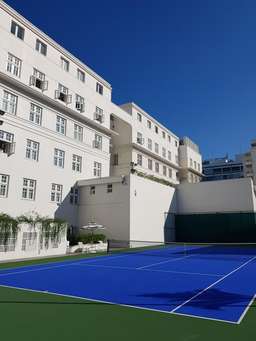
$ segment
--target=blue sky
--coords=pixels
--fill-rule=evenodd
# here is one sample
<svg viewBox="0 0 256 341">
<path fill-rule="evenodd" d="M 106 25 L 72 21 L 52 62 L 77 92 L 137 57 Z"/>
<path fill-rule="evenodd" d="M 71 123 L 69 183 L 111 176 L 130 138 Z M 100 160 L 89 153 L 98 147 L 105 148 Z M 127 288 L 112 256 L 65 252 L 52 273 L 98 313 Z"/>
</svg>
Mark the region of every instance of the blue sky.
<svg viewBox="0 0 256 341">
<path fill-rule="evenodd" d="M 251 139 L 256 137 L 256 2 L 249 0 L 138 0 L 59 1 L 45 0 L 39 5 L 38 1 L 7 0 L 9 4 L 111 83 L 113 88 L 113 101 L 118 104 L 130 101 L 134 101 L 164 124 L 179 136 L 188 135 L 198 144 L 204 157 L 218 157 L 228 152 L 231 156 L 247 150 Z"/>
</svg>

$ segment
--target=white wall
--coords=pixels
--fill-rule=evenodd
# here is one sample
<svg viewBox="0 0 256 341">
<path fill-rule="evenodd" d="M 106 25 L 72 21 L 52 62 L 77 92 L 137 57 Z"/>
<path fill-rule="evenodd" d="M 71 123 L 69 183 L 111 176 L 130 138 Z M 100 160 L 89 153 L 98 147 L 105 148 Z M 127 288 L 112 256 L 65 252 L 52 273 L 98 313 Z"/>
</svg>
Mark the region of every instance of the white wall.
<svg viewBox="0 0 256 341">
<path fill-rule="evenodd" d="M 252 181 L 248 177 L 243 179 L 239 179 L 220 181 L 203 182 L 194 184 L 184 183 L 177 186 L 177 203 L 178 213 L 195 213 L 218 212 L 229 212 L 250 211 L 254 211 L 256 208 Z"/>
<path fill-rule="evenodd" d="M 26 224 L 20 224 L 19 229 L 17 236 L 17 240 L 15 245 L 15 249 L 12 251 L 0 251 L 0 261 L 9 260 L 28 258 L 34 258 L 39 257 L 59 255 L 66 254 L 67 249 L 66 230 L 61 233 L 60 237 L 60 241 L 58 247 L 54 247 L 49 239 L 49 247 L 47 248 L 45 247 L 45 243 L 40 244 L 40 233 L 41 229 L 39 225 L 32 227 Z M 22 246 L 23 234 L 27 232 L 36 232 L 36 237 L 35 242 L 30 248 L 27 242 L 26 246 L 26 250 L 22 250 Z"/>
<path fill-rule="evenodd" d="M 126 184 L 122 184 L 122 180 L 121 177 L 113 178 L 101 179 L 97 181 L 90 180 L 88 181 L 82 181 L 78 183 L 80 190 L 80 201 L 78 215 L 79 227 L 85 226 L 92 220 L 98 224 L 102 224 L 106 230 L 102 231 L 109 239 L 129 240 L 129 214 L 130 210 L 129 203 L 129 177 L 126 177 Z M 113 193 L 107 193 L 107 184 L 112 184 L 113 188 Z M 90 186 L 95 186 L 95 194 L 90 194 Z"/>
<path fill-rule="evenodd" d="M 176 209 L 176 204 L 175 189 L 171 187 L 131 174 L 130 196 L 130 240 L 141 241 L 164 241 L 164 228 L 166 223 L 165 219 L 166 219 L 165 213 L 170 212 L 175 213 Z M 173 227 L 171 225 L 172 221 L 169 221 L 167 227 Z"/>
</svg>

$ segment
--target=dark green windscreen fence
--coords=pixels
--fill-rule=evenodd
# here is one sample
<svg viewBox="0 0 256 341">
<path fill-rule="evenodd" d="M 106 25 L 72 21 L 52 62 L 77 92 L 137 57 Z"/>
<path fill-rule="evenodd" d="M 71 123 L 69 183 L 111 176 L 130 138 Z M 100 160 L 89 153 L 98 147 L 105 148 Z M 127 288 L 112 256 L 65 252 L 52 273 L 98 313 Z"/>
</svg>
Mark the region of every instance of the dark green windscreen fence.
<svg viewBox="0 0 256 341">
<path fill-rule="evenodd" d="M 175 240 L 183 242 L 256 242 L 256 212 L 239 212 L 237 213 L 212 213 L 176 214 L 175 217 Z"/>
</svg>

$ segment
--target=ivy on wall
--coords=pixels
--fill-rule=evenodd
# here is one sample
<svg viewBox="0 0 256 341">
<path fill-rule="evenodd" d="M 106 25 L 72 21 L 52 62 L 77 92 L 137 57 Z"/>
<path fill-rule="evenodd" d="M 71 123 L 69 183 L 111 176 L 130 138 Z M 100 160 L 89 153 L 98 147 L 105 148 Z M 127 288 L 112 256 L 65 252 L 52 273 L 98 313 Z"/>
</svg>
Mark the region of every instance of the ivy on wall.
<svg viewBox="0 0 256 341">
<path fill-rule="evenodd" d="M 33 212 L 30 214 L 20 216 L 15 219 L 8 215 L 0 212 L 0 244 L 5 246 L 4 247 L 7 251 L 7 247 L 9 238 L 16 238 L 21 224 L 25 224 L 29 225 L 32 230 L 38 228 L 41 233 L 40 239 L 44 241 L 44 247 L 48 249 L 50 240 L 53 242 L 59 242 L 63 233 L 65 233 L 67 229 L 67 225 L 66 221 L 57 218 L 53 219 L 48 217 L 41 217 L 37 212 Z"/>
</svg>

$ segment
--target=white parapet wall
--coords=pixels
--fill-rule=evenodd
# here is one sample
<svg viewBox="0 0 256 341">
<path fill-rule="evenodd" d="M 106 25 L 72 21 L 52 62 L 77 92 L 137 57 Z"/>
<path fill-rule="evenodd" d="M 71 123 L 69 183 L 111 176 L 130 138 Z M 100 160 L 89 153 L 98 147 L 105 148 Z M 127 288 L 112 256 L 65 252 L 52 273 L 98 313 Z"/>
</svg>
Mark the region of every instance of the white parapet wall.
<svg viewBox="0 0 256 341">
<path fill-rule="evenodd" d="M 3 261 L 19 259 L 32 258 L 51 256 L 66 254 L 67 249 L 66 228 L 62 230 L 58 236 L 54 239 L 50 236 L 48 239 L 42 232 L 40 223 L 33 226 L 26 224 L 20 224 L 18 232 L 15 238 L 12 235 L 5 244 L 1 240 L 0 249 L 0 262 Z"/>
<path fill-rule="evenodd" d="M 177 205 L 178 213 L 183 214 L 195 213 L 228 212 L 242 212 L 249 211 L 251 212 L 256 210 L 256 206 L 255 197 L 252 180 L 249 178 L 245 178 L 241 179 L 237 179 L 216 181 L 203 182 L 195 184 L 184 183 L 177 186 Z"/>
</svg>

